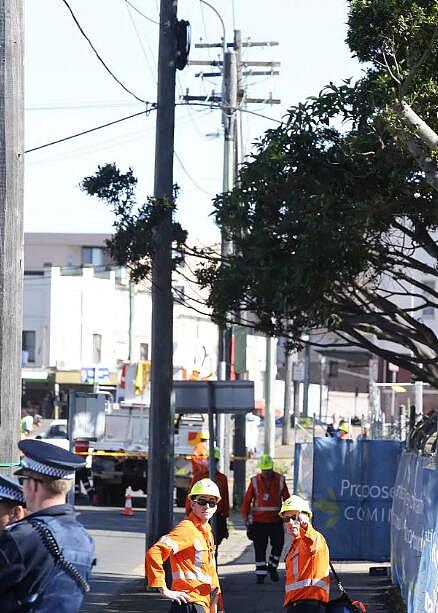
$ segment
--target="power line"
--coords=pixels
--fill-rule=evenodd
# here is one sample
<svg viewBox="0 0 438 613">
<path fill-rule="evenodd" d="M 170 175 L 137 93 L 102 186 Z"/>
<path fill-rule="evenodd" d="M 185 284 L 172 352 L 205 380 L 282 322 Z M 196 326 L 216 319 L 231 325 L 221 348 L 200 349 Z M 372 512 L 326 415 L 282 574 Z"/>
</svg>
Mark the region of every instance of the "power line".
<svg viewBox="0 0 438 613">
<path fill-rule="evenodd" d="M 140 15 L 147 20 L 152 23 L 159 26 L 162 26 L 163 24 L 151 18 L 146 15 L 141 11 L 133 4 L 128 0 L 125 0 L 126 4 L 128 5 Z"/>
<path fill-rule="evenodd" d="M 214 195 L 210 192 L 209 192 L 199 185 L 195 179 L 193 177 L 188 171 L 184 165 L 181 159 L 175 150 L 174 149 L 174 154 L 186 176 L 190 179 L 197 189 L 204 193 L 213 199 Z"/>
<path fill-rule="evenodd" d="M 66 137 L 52 141 L 43 145 L 38 146 L 24 151 L 25 154 L 45 148 L 63 142 L 88 134 L 106 127 L 120 123 L 132 118 L 140 116 L 145 114 L 148 115 L 152 110 L 156 110 L 157 106 L 158 105 L 154 104 L 150 108 L 140 112 L 103 124 L 87 130 L 82 131 Z"/>
<path fill-rule="evenodd" d="M 84 31 L 82 27 L 76 17 L 67 0 L 61 0 L 65 5 L 69 11 L 77 27 L 82 35 L 86 40 L 96 56 L 99 61 L 105 69 L 116 82 L 128 93 L 136 99 L 141 102 L 147 104 L 151 103 L 139 97 L 133 92 L 129 89 L 118 79 L 107 65 L 98 52 L 90 39 Z"/>
<path fill-rule="evenodd" d="M 137 37 L 137 39 L 141 48 L 149 70 L 155 80 L 155 75 L 154 70 L 150 62 L 149 56 L 147 54 L 138 30 L 134 19 L 131 12 L 130 7 L 134 8 L 136 10 L 131 3 L 127 0 L 125 0 L 125 6 Z"/>
<path fill-rule="evenodd" d="M 125 121 L 144 114 L 148 115 L 152 111 L 157 109 L 156 103 L 147 103 L 151 106 L 143 111 L 94 127 L 48 143 L 24 151 L 25 154 L 32 152 L 63 142 L 76 138 Z M 207 109 L 222 110 L 221 106 L 217 104 L 213 104 L 192 102 L 191 103 L 184 102 L 180 103 L 176 103 L 175 106 L 181 106 L 185 107 L 196 106 L 202 107 Z M 276 119 L 248 109 L 241 108 L 237 108 L 236 111 L 247 113 L 281 124 L 282 124 L 282 121 Z M 207 191 L 202 188 L 198 186 L 201 191 Z M 195 184 L 197 183 L 189 176 Z"/>
</svg>

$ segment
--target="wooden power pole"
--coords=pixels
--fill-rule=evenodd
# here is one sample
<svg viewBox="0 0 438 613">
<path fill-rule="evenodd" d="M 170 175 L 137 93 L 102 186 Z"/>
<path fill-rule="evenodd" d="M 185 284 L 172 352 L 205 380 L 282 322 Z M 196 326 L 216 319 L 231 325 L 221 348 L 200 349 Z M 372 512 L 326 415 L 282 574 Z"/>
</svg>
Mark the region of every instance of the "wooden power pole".
<svg viewBox="0 0 438 613">
<path fill-rule="evenodd" d="M 173 304 L 171 284 L 172 270 L 172 208 L 168 206 L 165 211 L 155 235 L 155 251 L 152 261 L 152 330 L 151 363 L 151 398 L 148 455 L 147 518 L 146 540 L 148 547 L 170 530 L 173 520 L 173 470 L 174 464 L 173 449 L 173 414 L 171 402 L 171 394 L 173 375 Z M 174 144 L 176 36 L 177 0 L 160 0 L 160 25 L 158 67 L 157 105 L 154 196 L 158 199 L 157 205 L 166 201 L 170 204 L 173 198 L 173 166 Z"/>
<path fill-rule="evenodd" d="M 9 464 L 17 460 L 21 398 L 21 339 L 22 317 L 23 254 L 23 138 L 23 0 L 0 0 L 0 265 L 0 470 L 8 472 Z"/>
</svg>

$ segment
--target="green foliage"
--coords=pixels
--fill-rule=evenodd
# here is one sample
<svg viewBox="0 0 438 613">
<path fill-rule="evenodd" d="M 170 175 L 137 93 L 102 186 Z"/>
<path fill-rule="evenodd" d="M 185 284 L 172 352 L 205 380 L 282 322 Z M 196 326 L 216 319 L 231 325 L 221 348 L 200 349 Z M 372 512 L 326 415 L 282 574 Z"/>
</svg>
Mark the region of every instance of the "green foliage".
<svg viewBox="0 0 438 613">
<path fill-rule="evenodd" d="M 420 275 L 437 275 L 438 251 L 432 234 L 438 226 L 438 196 L 409 149 L 409 140 L 418 136 L 401 111 L 401 102 L 407 100 L 432 128 L 437 127 L 438 57 L 437 51 L 438 3 L 427 0 L 350 0 L 348 44 L 359 59 L 366 63 L 362 78 L 356 83 L 346 80 L 339 85 L 331 83 L 316 96 L 290 109 L 285 122 L 277 129 L 267 131 L 257 144 L 255 152 L 241 168 L 239 185 L 231 192 L 218 196 L 214 203 L 217 223 L 234 241 L 235 253 L 220 264 L 204 264 L 198 272 L 199 282 L 211 292 L 209 301 L 215 320 L 223 323 L 231 313 L 238 313 L 268 335 L 288 334 L 292 345 L 299 346 L 303 331 L 319 328 L 345 332 L 367 346 L 369 335 L 406 346 L 415 357 L 410 362 L 414 371 L 429 361 L 428 381 L 438 381 L 438 369 L 430 366 L 438 354 L 438 341 L 428 328 L 394 306 L 389 292 L 382 291 L 382 279 L 392 279 L 401 294 L 408 292 L 412 282 L 406 269 L 416 267 Z M 416 260 L 416 247 L 425 249 L 434 263 L 428 267 Z M 420 343 L 428 348 L 423 354 Z M 425 294 L 421 287 L 416 296 Z"/>
<path fill-rule="evenodd" d="M 137 180 L 131 168 L 125 173 L 121 173 L 115 164 L 107 164 L 99 167 L 95 175 L 84 178 L 80 185 L 83 191 L 102 200 L 111 207 L 115 216 L 114 226 L 116 231 L 113 237 L 106 242 L 113 259 L 118 265 L 127 267 L 130 271 L 131 278 L 136 282 L 146 278 L 150 271 L 151 263 L 156 247 L 156 230 L 160 224 L 169 214 L 173 216 L 176 206 L 177 188 L 175 187 L 173 201 L 148 197 L 142 205 L 138 206 L 135 197 L 135 188 L 137 184 Z M 182 261 L 181 249 L 188 235 L 179 223 L 172 222 L 172 240 L 175 245 L 173 263 L 174 267 Z"/>
</svg>

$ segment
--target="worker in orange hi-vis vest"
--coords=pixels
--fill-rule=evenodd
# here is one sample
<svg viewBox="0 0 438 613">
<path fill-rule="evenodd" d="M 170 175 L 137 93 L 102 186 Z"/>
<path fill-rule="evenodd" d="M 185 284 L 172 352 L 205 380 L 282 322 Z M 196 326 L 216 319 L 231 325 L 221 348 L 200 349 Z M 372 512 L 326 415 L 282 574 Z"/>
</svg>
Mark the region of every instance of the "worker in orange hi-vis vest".
<svg viewBox="0 0 438 613">
<path fill-rule="evenodd" d="M 230 514 L 229 493 L 228 481 L 226 475 L 216 469 L 215 479 L 214 480 L 218 487 L 221 499 L 218 503 L 216 517 L 216 529 L 215 533 L 216 551 L 215 557 L 217 562 L 218 548 L 224 538 L 225 540 L 229 535 L 228 531 L 227 520 Z M 191 501 L 189 497 L 187 497 L 186 504 L 186 514 L 190 516 L 191 510 Z M 218 464 L 220 457 L 220 450 L 215 446 L 214 453 L 215 463 Z M 208 466 L 207 469 L 201 478 L 207 478 L 209 475 Z M 189 489 L 189 493 L 196 482 L 193 478 Z"/>
<path fill-rule="evenodd" d="M 192 511 L 189 517 L 180 522 L 172 531 L 162 537 L 147 551 L 145 563 L 149 587 L 157 587 L 162 595 L 172 601 L 170 613 L 223 613 L 222 597 L 214 558 L 215 548 L 213 536 L 209 521 L 216 511 L 217 505 L 221 498 L 217 485 L 209 479 L 203 479 L 194 484 L 189 495 L 192 507 Z M 172 577 L 172 585 L 170 590 L 166 585 L 164 564 L 170 558 Z"/>
<path fill-rule="evenodd" d="M 315 530 L 311 524 L 312 513 L 309 503 L 299 496 L 293 495 L 283 503 L 280 513 L 287 531 L 292 538 L 292 543 L 285 560 L 286 568 L 286 577 L 284 607 L 288 613 L 326 613 L 326 604 L 329 599 L 329 552 L 327 544 L 322 534 Z"/>
<path fill-rule="evenodd" d="M 251 479 L 242 504 L 241 511 L 248 529 L 247 533 L 253 542 L 255 553 L 255 565 L 256 579 L 258 584 L 264 583 L 265 577 L 269 573 L 271 580 L 275 582 L 279 581 L 277 569 L 284 543 L 284 530 L 279 514 L 282 502 L 289 497 L 289 493 L 284 476 L 273 470 L 273 460 L 267 453 L 260 457 L 259 467 L 262 471 Z M 271 544 L 271 551 L 268 564 L 266 562 L 266 553 L 269 540 Z"/>
<path fill-rule="evenodd" d="M 208 447 L 209 433 L 206 431 L 201 431 L 199 434 L 199 441 L 194 447 L 192 454 L 192 480 L 195 482 L 200 480 L 205 474 L 208 470 L 208 460 L 209 452 Z"/>
</svg>

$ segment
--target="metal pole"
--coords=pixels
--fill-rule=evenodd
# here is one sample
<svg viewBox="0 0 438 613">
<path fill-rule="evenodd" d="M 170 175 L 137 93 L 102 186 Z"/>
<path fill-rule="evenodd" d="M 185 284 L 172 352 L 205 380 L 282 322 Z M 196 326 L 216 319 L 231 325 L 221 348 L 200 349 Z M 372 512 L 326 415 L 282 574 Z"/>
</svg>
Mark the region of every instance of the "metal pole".
<svg viewBox="0 0 438 613">
<path fill-rule="evenodd" d="M 234 185 L 234 152 L 235 120 L 237 101 L 237 81 L 236 54 L 232 51 L 226 51 L 226 42 L 224 38 L 223 64 L 224 68 L 223 79 L 223 109 L 222 120 L 224 128 L 223 186 L 223 192 L 228 192 L 232 190 Z M 230 357 L 229 331 L 222 324 L 219 328 L 218 361 L 218 380 L 225 380 L 229 377 Z M 220 414 L 218 418 L 218 444 L 222 457 L 225 462 L 226 454 L 225 444 L 226 440 L 226 415 Z M 227 257 L 232 254 L 233 248 L 232 242 L 227 235 L 226 229 L 223 227 L 221 238 L 221 251 L 222 265 L 226 266 Z"/>
<path fill-rule="evenodd" d="M 18 461 L 18 448 L 21 399 L 21 344 L 23 277 L 23 125 L 24 112 L 23 108 L 23 0 L 0 0 L 0 208 L 0 463 L 10 464 Z M 10 466 L 4 466 L 2 472 L 11 473 Z"/>
<path fill-rule="evenodd" d="M 129 291 L 129 309 L 128 332 L 128 362 L 131 362 L 132 358 L 132 340 L 133 328 L 134 306 L 134 290 L 132 281 L 129 279 L 128 289 Z"/>
<path fill-rule="evenodd" d="M 235 421 L 234 450 L 233 470 L 234 476 L 233 499 L 233 506 L 236 510 L 240 509 L 245 491 L 246 469 L 246 455 L 247 451 L 246 446 L 246 414 L 235 414 Z"/>
<path fill-rule="evenodd" d="M 275 420 L 274 409 L 272 401 L 272 338 L 268 336 L 266 339 L 266 360 L 265 383 L 265 409 L 264 432 L 264 453 L 274 457 L 275 441 Z"/>
<path fill-rule="evenodd" d="M 151 351 L 151 401 L 149 431 L 147 501 L 147 527 L 146 542 L 149 547 L 171 528 L 173 521 L 173 408 L 171 402 L 173 338 L 172 330 L 173 314 L 173 304 L 171 286 L 172 211 L 170 207 L 164 207 L 162 218 L 155 232 L 155 252 L 152 263 L 152 328 Z M 171 202 L 173 197 L 173 162 L 174 140 L 175 98 L 175 77 L 177 0 L 160 0 L 160 11 L 156 135 L 154 196 L 162 202 Z"/>
<path fill-rule="evenodd" d="M 292 364 L 293 362 L 292 353 L 286 346 L 286 354 L 285 383 L 284 406 L 282 433 L 282 445 L 289 445 L 290 441 L 290 417 L 292 405 Z"/>
<path fill-rule="evenodd" d="M 325 364 L 326 360 L 325 356 L 320 356 L 320 386 L 319 409 L 319 418 L 320 422 L 322 422 L 322 418 L 323 398 L 323 389 L 325 382 Z"/>
<path fill-rule="evenodd" d="M 309 334 L 302 335 L 305 342 L 304 353 L 304 369 L 303 392 L 303 417 L 308 417 L 308 400 L 310 377 L 310 355 Z"/>
</svg>

